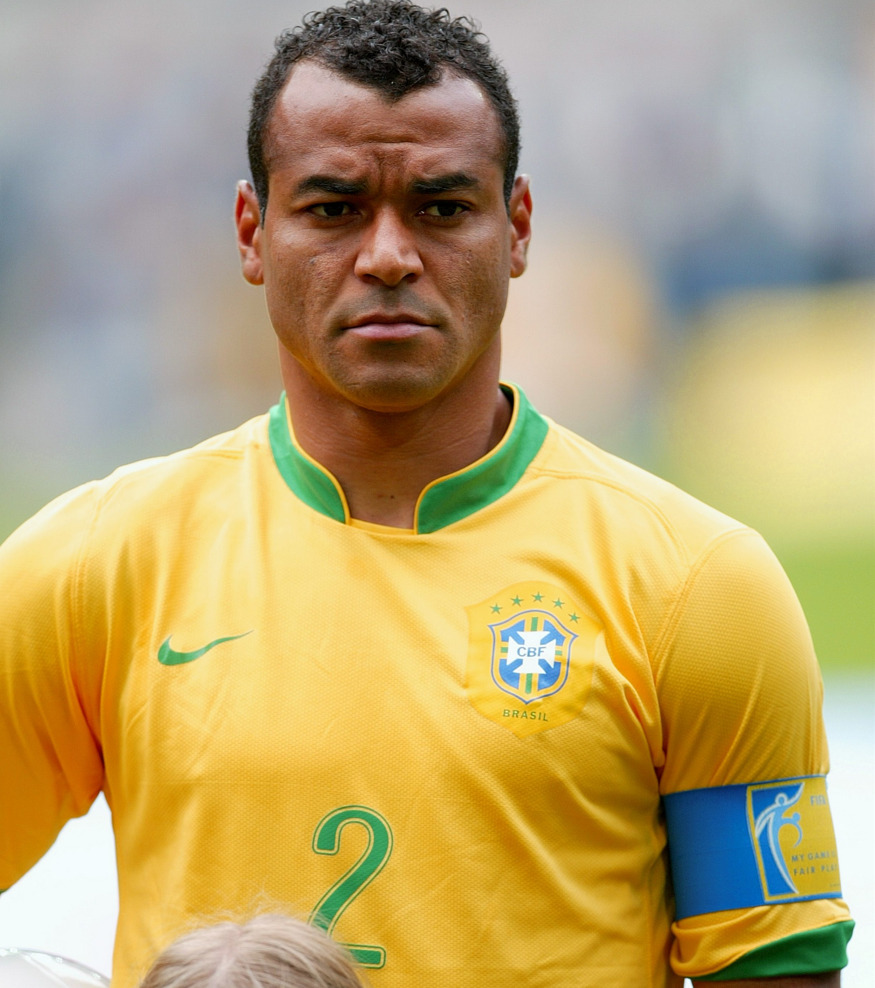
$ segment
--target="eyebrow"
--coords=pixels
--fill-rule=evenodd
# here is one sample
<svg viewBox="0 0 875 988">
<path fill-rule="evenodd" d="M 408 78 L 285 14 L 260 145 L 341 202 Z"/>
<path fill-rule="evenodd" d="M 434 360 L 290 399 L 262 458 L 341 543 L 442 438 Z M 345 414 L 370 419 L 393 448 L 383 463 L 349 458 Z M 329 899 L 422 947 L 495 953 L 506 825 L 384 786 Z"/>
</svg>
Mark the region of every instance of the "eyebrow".
<svg viewBox="0 0 875 988">
<path fill-rule="evenodd" d="M 353 181 L 326 174 L 315 174 L 305 178 L 298 183 L 296 190 L 297 195 L 306 195 L 315 192 L 323 192 L 331 195 L 344 196 L 358 196 L 366 193 L 368 186 L 365 180 Z M 455 172 L 426 179 L 415 180 L 411 185 L 411 191 L 418 195 L 431 195 L 477 188 L 480 184 L 479 179 L 464 172 Z"/>
<path fill-rule="evenodd" d="M 296 191 L 299 196 L 314 192 L 323 192 L 334 195 L 343 196 L 355 196 L 363 194 L 367 188 L 366 181 L 351 181 L 328 175 L 317 174 L 309 176 L 298 183 Z"/>
<path fill-rule="evenodd" d="M 477 188 L 480 183 L 477 178 L 462 172 L 456 172 L 428 179 L 423 179 L 413 182 L 411 187 L 414 194 L 430 195 Z"/>
</svg>

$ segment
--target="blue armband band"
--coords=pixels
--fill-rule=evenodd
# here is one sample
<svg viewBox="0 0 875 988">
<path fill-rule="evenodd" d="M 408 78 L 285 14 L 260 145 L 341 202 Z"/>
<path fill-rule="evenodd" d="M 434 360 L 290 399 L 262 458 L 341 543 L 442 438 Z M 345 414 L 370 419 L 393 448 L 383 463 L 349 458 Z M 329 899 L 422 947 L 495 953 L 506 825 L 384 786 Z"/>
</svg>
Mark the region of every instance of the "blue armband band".
<svg viewBox="0 0 875 988">
<path fill-rule="evenodd" d="M 670 861 L 676 901 L 676 919 L 731 909 L 841 896 L 836 844 L 823 775 L 745 785 L 735 785 L 679 792 L 664 796 Z"/>
</svg>

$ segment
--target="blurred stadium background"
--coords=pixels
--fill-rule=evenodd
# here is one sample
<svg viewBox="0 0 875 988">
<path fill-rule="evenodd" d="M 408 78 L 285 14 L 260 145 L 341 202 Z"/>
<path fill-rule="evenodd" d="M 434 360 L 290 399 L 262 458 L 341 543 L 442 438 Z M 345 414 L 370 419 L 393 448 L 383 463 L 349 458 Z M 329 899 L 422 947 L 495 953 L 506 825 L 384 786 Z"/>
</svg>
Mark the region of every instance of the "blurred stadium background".
<svg viewBox="0 0 875 988">
<path fill-rule="evenodd" d="M 875 984 L 873 825 L 875 652 L 875 6 L 867 0 L 472 0 L 450 9 L 476 16 L 503 57 L 522 107 L 523 169 L 533 176 L 536 230 L 529 273 L 513 285 L 506 325 L 506 376 L 520 382 L 541 408 L 591 439 L 663 475 L 763 532 L 784 563 L 806 609 L 823 667 L 834 765 L 832 786 L 846 895 L 859 920 L 845 986 Z M 261 297 L 239 277 L 230 216 L 234 181 L 246 175 L 245 136 L 248 94 L 277 34 L 315 4 L 272 0 L 0 0 L 0 537 L 60 491 L 129 461 L 185 446 L 264 410 L 279 394 L 274 348 Z M 106 812 L 102 805 L 64 835 L 48 859 L 0 901 L 0 944 L 53 949 L 107 970 L 115 904 Z"/>
</svg>

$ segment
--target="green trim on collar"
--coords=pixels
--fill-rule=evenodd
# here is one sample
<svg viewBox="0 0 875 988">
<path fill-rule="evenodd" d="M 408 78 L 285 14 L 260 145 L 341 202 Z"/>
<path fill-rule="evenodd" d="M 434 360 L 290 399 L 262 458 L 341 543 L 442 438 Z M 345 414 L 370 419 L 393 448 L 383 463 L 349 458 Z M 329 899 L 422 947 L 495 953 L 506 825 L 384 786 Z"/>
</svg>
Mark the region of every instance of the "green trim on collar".
<svg viewBox="0 0 875 988">
<path fill-rule="evenodd" d="M 298 498 L 315 510 L 339 522 L 346 523 L 348 517 L 345 499 L 339 486 L 332 476 L 313 460 L 306 456 L 293 440 L 287 419 L 285 393 L 283 392 L 277 405 L 272 407 L 269 414 L 269 439 L 275 462 L 285 483 Z"/>
<path fill-rule="evenodd" d="M 694 980 L 713 982 L 747 979 L 802 976 L 820 974 L 844 968 L 848 964 L 846 948 L 854 929 L 854 921 L 848 920 L 824 927 L 791 935 L 751 951 L 725 968 L 711 975 L 699 976 Z"/>
<path fill-rule="evenodd" d="M 548 431 L 547 422 L 532 406 L 522 391 L 513 385 L 501 384 L 502 389 L 513 403 L 512 417 L 507 432 L 498 445 L 482 458 L 460 471 L 438 479 L 427 486 L 420 495 L 415 514 L 415 533 L 432 533 L 466 517 L 494 502 L 508 492 L 519 480 L 541 447 Z M 284 481 L 294 494 L 311 508 L 332 519 L 345 523 L 349 520 L 347 504 L 340 486 L 331 474 L 302 451 L 294 440 L 287 418 L 285 393 L 269 412 L 269 439 L 275 462 Z"/>
<path fill-rule="evenodd" d="M 463 470 L 439 479 L 428 485 L 420 495 L 415 517 L 415 530 L 420 533 L 431 533 L 462 519 L 496 501 L 514 487 L 541 447 L 548 431 L 548 425 L 544 419 L 533 407 L 519 388 L 502 384 L 502 389 L 513 403 L 513 413 L 507 432 L 499 444 L 483 457 Z"/>
</svg>

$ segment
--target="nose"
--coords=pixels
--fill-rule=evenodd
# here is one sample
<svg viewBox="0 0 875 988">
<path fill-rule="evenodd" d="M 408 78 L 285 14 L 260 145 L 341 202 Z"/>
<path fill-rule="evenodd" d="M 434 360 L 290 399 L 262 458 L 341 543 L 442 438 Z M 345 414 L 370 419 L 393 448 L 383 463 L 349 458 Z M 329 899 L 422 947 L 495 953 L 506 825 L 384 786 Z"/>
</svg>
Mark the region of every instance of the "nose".
<svg viewBox="0 0 875 988">
<path fill-rule="evenodd" d="M 368 280 L 374 279 L 389 287 L 396 287 L 406 280 L 414 280 L 423 272 L 423 264 L 413 232 L 396 212 L 388 207 L 378 211 L 366 228 L 356 257 L 355 272 L 358 277 Z"/>
</svg>

